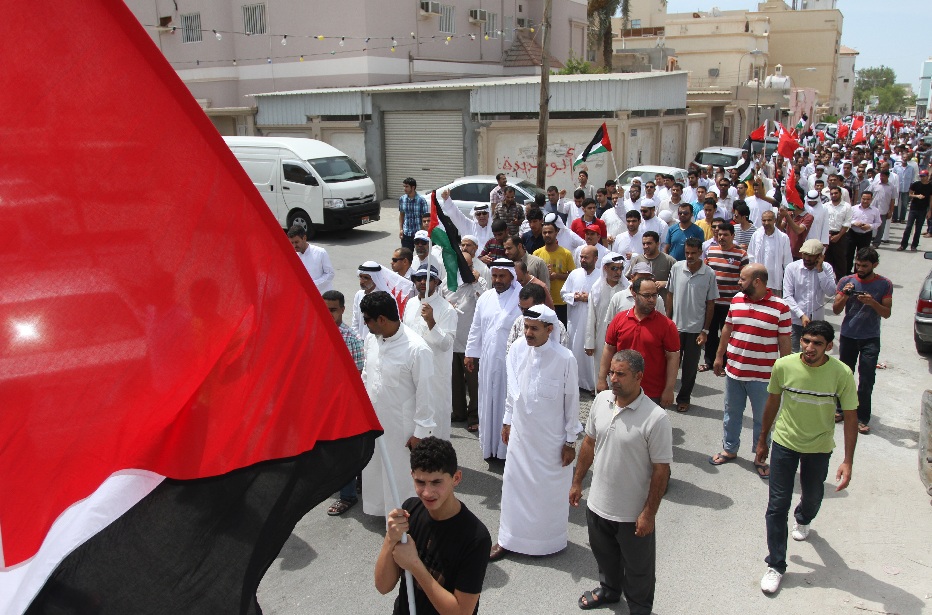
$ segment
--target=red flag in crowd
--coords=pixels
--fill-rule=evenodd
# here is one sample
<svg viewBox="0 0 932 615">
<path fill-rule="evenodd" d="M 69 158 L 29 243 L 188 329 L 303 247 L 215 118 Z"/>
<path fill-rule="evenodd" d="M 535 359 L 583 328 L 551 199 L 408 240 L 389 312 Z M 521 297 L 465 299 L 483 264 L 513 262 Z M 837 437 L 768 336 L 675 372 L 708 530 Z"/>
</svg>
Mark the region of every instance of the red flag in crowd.
<svg viewBox="0 0 932 615">
<path fill-rule="evenodd" d="M 797 187 L 795 170 L 793 165 L 789 165 L 789 169 L 786 182 L 785 189 L 786 200 L 797 207 L 803 207 L 803 202 Z"/>
<path fill-rule="evenodd" d="M 791 159 L 799 145 L 798 141 L 791 135 L 789 131 L 783 131 L 780 135 L 779 141 L 777 147 L 777 152 L 785 158 Z"/>
</svg>

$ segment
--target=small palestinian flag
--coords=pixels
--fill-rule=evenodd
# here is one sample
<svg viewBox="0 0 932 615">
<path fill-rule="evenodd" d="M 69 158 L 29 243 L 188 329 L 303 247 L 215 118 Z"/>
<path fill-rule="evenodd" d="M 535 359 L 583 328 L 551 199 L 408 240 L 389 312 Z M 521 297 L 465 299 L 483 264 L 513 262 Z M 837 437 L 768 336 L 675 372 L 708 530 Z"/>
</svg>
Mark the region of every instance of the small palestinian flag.
<svg viewBox="0 0 932 615">
<path fill-rule="evenodd" d="M 603 123 L 596 133 L 592 140 L 580 155 L 576 159 L 573 164 L 574 169 L 578 165 L 587 160 L 590 156 L 606 152 L 611 152 L 612 148 L 607 129 L 606 123 Z"/>
<path fill-rule="evenodd" d="M 456 291 L 460 280 L 467 284 L 475 281 L 472 271 L 459 248 L 461 238 L 457 228 L 442 210 L 437 201 L 436 191 L 431 191 L 429 232 L 432 243 L 442 248 L 442 259 L 446 275 L 447 288 L 451 291 Z"/>
</svg>

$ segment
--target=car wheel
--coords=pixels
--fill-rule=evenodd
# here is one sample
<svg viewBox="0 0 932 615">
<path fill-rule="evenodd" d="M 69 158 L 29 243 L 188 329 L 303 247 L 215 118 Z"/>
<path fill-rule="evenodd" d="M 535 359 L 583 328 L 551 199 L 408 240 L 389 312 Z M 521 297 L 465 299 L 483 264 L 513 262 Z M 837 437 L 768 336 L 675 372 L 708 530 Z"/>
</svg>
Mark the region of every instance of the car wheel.
<svg viewBox="0 0 932 615">
<path fill-rule="evenodd" d="M 919 337 L 914 330 L 914 340 L 916 349 L 918 353 L 923 354 L 932 354 L 932 343 L 922 341 Z"/>
<path fill-rule="evenodd" d="M 311 218 L 304 210 L 296 209 L 289 213 L 288 220 L 288 228 L 297 225 L 304 227 L 307 232 L 307 239 L 310 240 L 314 234 Z"/>
</svg>

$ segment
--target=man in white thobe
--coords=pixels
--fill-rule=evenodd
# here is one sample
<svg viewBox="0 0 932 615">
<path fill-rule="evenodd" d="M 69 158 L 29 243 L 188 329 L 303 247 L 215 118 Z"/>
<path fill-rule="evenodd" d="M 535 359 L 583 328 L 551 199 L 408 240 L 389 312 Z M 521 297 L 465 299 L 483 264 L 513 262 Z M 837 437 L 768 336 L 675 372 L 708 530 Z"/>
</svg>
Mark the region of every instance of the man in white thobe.
<svg viewBox="0 0 932 615">
<path fill-rule="evenodd" d="M 424 340 L 433 353 L 434 363 L 434 375 L 430 382 L 430 405 L 434 412 L 436 425 L 433 435 L 441 439 L 449 440 L 451 431 L 451 420 L 452 398 L 451 390 L 453 353 L 458 317 L 456 310 L 439 292 L 440 276 L 435 267 L 429 267 L 425 264 L 411 275 L 418 294 L 407 302 L 404 313 L 403 322 Z"/>
<path fill-rule="evenodd" d="M 487 266 L 477 255 L 480 245 L 483 246 L 486 244 L 478 244 L 479 240 L 476 236 L 467 234 L 461 237 L 460 248 L 464 255 L 469 257 L 473 269 L 477 274 L 483 278 L 487 287 L 491 287 L 491 273 Z"/>
<path fill-rule="evenodd" d="M 589 297 L 593 287 L 601 279 L 601 271 L 596 267 L 597 259 L 597 249 L 592 246 L 587 246 L 580 252 L 580 267 L 570 272 L 561 290 L 561 296 L 568 306 L 567 326 L 570 348 L 576 360 L 578 368 L 578 379 L 580 388 L 590 391 L 595 391 L 594 376 L 594 365 L 585 352 L 585 338 L 589 304 Z"/>
<path fill-rule="evenodd" d="M 492 238 L 489 204 L 476 204 L 473 209 L 473 220 L 469 218 L 461 212 L 450 197 L 449 192 L 445 190 L 441 195 L 440 206 L 443 211 L 456 227 L 462 237 L 470 235 L 476 238 L 476 242 L 481 248 Z"/>
<path fill-rule="evenodd" d="M 557 241 L 560 246 L 572 252 L 578 247 L 585 244 L 585 241 L 575 233 L 570 230 L 564 223 L 561 217 L 556 214 L 549 213 L 545 215 L 544 224 L 555 224 L 557 227 Z"/>
<path fill-rule="evenodd" d="M 513 344 L 524 336 L 524 319 L 523 312 L 533 306 L 546 304 L 547 294 L 543 286 L 535 284 L 524 284 L 519 293 L 519 313 L 512 325 L 506 344 L 506 353 L 510 350 Z M 558 321 L 551 335 L 555 342 L 569 349 L 569 339 L 566 328 Z"/>
<path fill-rule="evenodd" d="M 615 294 L 628 286 L 627 280 L 623 278 L 625 263 L 624 257 L 611 251 L 601 259 L 601 279 L 593 285 L 589 300 L 584 347 L 585 353 L 589 356 L 593 366 L 593 373 L 598 374 L 601 353 L 595 354 L 595 349 L 604 347 L 604 341 L 609 321 L 606 317 L 611 299 Z"/>
<path fill-rule="evenodd" d="M 327 253 L 323 248 L 309 244 L 307 240 L 307 233 L 304 227 L 297 225 L 293 225 L 287 234 L 299 258 L 318 289 L 321 295 L 332 289 L 335 272 Z"/>
<path fill-rule="evenodd" d="M 776 215 L 772 209 L 762 213 L 762 227 L 756 230 L 751 239 L 747 250 L 749 262 L 763 264 L 768 272 L 768 288 L 776 294 L 782 297 L 784 270 L 793 260 L 791 249 L 788 236 L 776 227 Z"/>
<path fill-rule="evenodd" d="M 514 344 L 507 357 L 507 403 L 500 437 L 511 448 L 503 477 L 499 536 L 490 553 L 490 561 L 496 561 L 510 552 L 532 555 L 547 555 L 563 550 L 567 545 L 569 505 L 566 495 L 572 481 L 572 464 L 575 457 L 575 444 L 582 427 L 579 418 L 579 397 L 576 361 L 571 352 L 549 337 L 558 321 L 555 311 L 540 304 L 524 311 L 525 336 Z"/>
<path fill-rule="evenodd" d="M 479 370 L 479 439 L 484 459 L 496 458 L 505 460 L 508 448 L 502 441 L 500 435 L 506 395 L 505 348 L 510 328 L 519 313 L 518 296 L 521 288 L 516 279 L 514 261 L 500 257 L 491 264 L 492 287 L 479 298 L 467 341 L 465 364 L 468 371 Z"/>
<path fill-rule="evenodd" d="M 402 501 L 415 495 L 410 475 L 410 449 L 422 439 L 432 435 L 436 425 L 434 410 L 430 404 L 430 381 L 434 372 L 434 358 L 426 342 L 400 320 L 396 300 L 384 291 L 375 291 L 363 297 L 360 307 L 369 331 L 364 344 L 366 359 L 362 379 L 384 432 L 386 451 L 392 467 L 392 475 Z M 363 481 L 363 513 L 378 516 L 387 515 L 395 506 L 386 469 L 379 454 L 374 454 L 362 473 Z"/>
<path fill-rule="evenodd" d="M 360 303 L 365 296 L 376 291 L 383 291 L 395 298 L 399 314 L 403 314 L 406 302 L 414 293 L 414 287 L 412 281 L 373 261 L 366 261 L 358 269 L 358 274 L 360 290 L 354 296 L 353 312 L 351 324 L 353 331 L 360 339 L 365 340 L 368 330 L 365 325 L 360 307 Z"/>
</svg>

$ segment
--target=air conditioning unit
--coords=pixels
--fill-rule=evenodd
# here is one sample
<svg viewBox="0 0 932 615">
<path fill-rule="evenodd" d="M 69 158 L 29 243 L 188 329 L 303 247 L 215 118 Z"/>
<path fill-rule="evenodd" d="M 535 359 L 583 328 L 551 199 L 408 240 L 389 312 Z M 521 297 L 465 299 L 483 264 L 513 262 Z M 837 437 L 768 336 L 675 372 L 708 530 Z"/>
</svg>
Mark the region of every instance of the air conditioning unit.
<svg viewBox="0 0 932 615">
<path fill-rule="evenodd" d="M 720 68 L 712 68 L 708 69 L 708 76 L 711 77 L 715 78 L 719 77 L 720 72 Z"/>
<path fill-rule="evenodd" d="M 420 16 L 441 15 L 441 3 L 437 1 L 420 1 Z"/>
<path fill-rule="evenodd" d="M 475 24 L 484 23 L 488 21 L 488 13 L 486 10 L 476 9 L 470 9 L 469 12 L 469 21 Z"/>
</svg>

